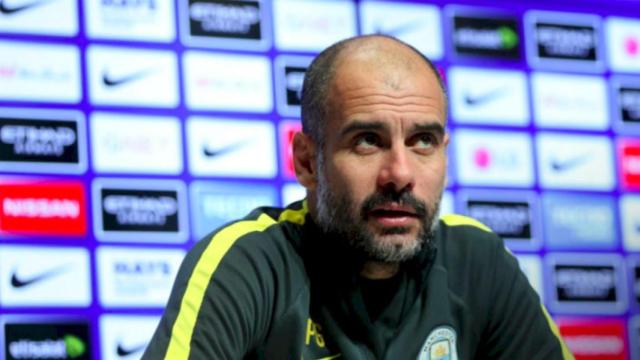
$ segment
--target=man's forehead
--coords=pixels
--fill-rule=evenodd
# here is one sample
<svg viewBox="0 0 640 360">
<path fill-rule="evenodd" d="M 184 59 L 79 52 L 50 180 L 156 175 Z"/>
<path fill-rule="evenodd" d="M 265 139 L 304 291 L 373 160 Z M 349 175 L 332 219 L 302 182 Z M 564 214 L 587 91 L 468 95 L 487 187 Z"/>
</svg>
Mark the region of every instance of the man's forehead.
<svg viewBox="0 0 640 360">
<path fill-rule="evenodd" d="M 342 50 L 336 60 L 336 73 L 343 65 L 357 63 L 374 65 L 381 69 L 391 68 L 409 70 L 421 65 L 427 66 L 418 54 L 405 45 L 397 41 L 384 37 L 365 37 L 356 39 Z"/>
</svg>

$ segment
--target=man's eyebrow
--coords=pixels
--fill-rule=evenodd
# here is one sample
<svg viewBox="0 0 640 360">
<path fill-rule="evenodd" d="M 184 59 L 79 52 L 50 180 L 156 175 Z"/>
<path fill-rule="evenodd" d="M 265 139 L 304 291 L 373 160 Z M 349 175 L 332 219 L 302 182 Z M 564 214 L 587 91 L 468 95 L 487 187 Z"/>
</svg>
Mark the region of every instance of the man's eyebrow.
<svg viewBox="0 0 640 360">
<path fill-rule="evenodd" d="M 369 122 L 359 121 L 357 120 L 352 122 L 342 129 L 339 136 L 343 137 L 349 134 L 349 133 L 361 131 L 384 130 L 389 126 L 382 122 L 378 121 Z"/>
<path fill-rule="evenodd" d="M 444 128 L 441 124 L 436 122 L 431 123 L 415 124 L 412 129 L 412 132 L 435 132 L 439 137 L 443 137 L 445 133 L 445 129 Z"/>
</svg>

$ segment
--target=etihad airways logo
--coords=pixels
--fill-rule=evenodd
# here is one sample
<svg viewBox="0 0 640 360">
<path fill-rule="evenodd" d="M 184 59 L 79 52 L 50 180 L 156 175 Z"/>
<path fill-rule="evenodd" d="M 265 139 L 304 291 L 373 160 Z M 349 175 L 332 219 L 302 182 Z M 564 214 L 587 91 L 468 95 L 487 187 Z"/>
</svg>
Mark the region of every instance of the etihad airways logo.
<svg viewBox="0 0 640 360">
<path fill-rule="evenodd" d="M 98 238 L 102 240 L 125 241 L 178 242 L 186 241 L 188 234 L 187 228 L 186 201 L 185 187 L 182 183 L 168 180 L 140 180 L 98 179 L 93 182 L 94 212 L 94 229 Z"/>
<path fill-rule="evenodd" d="M 141 249 L 121 247 L 109 247 L 103 246 L 98 248 L 96 252 L 97 260 L 100 303 L 107 307 L 161 307 L 165 306 L 170 293 L 171 287 L 185 254 L 182 249 L 157 249 L 147 248 Z"/>
<path fill-rule="evenodd" d="M 629 282 L 631 291 L 631 295 L 633 310 L 639 309 L 640 305 L 640 258 L 636 254 L 631 256 L 627 257 L 627 261 L 629 278 Z M 640 336 L 640 333 L 636 334 Z"/>
<path fill-rule="evenodd" d="M 8 317 L 2 323 L 0 332 L 3 336 L 2 342 L 4 346 L 2 353 L 6 356 L 6 360 L 39 359 L 45 360 L 62 359 L 85 360 L 91 359 L 91 349 L 89 325 L 87 322 L 70 319 L 59 318 L 29 317 L 22 318 L 14 317 Z"/>
<path fill-rule="evenodd" d="M 78 30 L 78 2 L 74 0 L 22 0 L 18 1 L 14 0 L 0 0 L 0 32 L 7 33 L 33 34 L 51 36 L 73 36 L 77 34 Z M 51 14 L 56 14 L 56 16 L 51 16 Z"/>
<path fill-rule="evenodd" d="M 532 76 L 532 93 L 535 123 L 539 126 L 550 128 L 561 128 L 595 130 L 606 130 L 609 126 L 609 113 L 606 83 L 602 77 L 534 72 Z"/>
<path fill-rule="evenodd" d="M 89 255 L 86 249 L 80 248 L 56 247 L 19 246 L 6 245 L 0 247 L 0 305 L 8 307 L 37 307 L 52 306 L 57 307 L 76 306 L 88 306 L 91 301 L 91 290 L 89 268 Z"/>
<path fill-rule="evenodd" d="M 268 121 L 254 121 L 198 117 L 190 117 L 187 123 L 187 130 L 189 153 L 189 165 L 191 173 L 198 176 L 220 176 L 272 178 L 277 174 L 276 141 L 275 129 L 272 123 Z"/>
<path fill-rule="evenodd" d="M 528 105 L 528 89 L 526 76 L 523 72 L 511 71 L 502 71 L 461 67 L 454 67 L 449 68 L 448 75 L 452 116 L 455 121 L 461 123 L 510 125 L 515 126 L 526 126 L 530 120 Z"/>
<path fill-rule="evenodd" d="M 179 102 L 176 54 L 169 51 L 147 50 L 91 45 L 87 51 L 89 92 L 92 104 L 100 105 L 148 106 L 152 107 L 171 108 L 176 107 Z"/>
<path fill-rule="evenodd" d="M 183 72 L 186 101 L 188 107 L 195 110 L 210 110 L 265 113 L 272 111 L 273 105 L 271 71 L 271 65 L 269 59 L 263 56 L 235 55 L 196 51 L 186 51 L 183 56 Z"/>
<path fill-rule="evenodd" d="M 189 45 L 197 46 L 240 49 L 267 50 L 271 44 L 270 34 L 271 30 L 269 18 L 267 14 L 267 4 L 259 0 L 242 0 L 238 1 L 218 0 L 189 0 L 181 2 L 181 25 L 183 42 Z"/>
<path fill-rule="evenodd" d="M 120 360 L 124 358 L 140 357 L 151 339 L 160 320 L 160 316 L 140 316 L 118 315 L 102 315 L 100 318 L 101 350 L 102 360 Z"/>
<path fill-rule="evenodd" d="M 625 189 L 634 190 L 640 189 L 640 140 L 630 139 L 622 139 L 618 141 L 617 149 L 619 164 L 619 170 L 620 182 Z"/>
<path fill-rule="evenodd" d="M 462 129 L 457 131 L 454 137 L 454 149 L 456 156 L 457 179 L 462 184 L 466 185 L 528 187 L 534 184 L 533 163 L 531 152 L 531 140 L 528 134 L 515 132 L 496 132 Z"/>
<path fill-rule="evenodd" d="M 51 181 L 31 179 L 21 180 L 0 180 L 0 233 L 11 234 L 34 235 L 83 236 L 86 232 L 86 208 L 83 183 L 76 181 Z"/>
<path fill-rule="evenodd" d="M 605 23 L 610 66 L 615 71 L 640 73 L 640 21 L 636 18 L 608 17 Z"/>
<path fill-rule="evenodd" d="M 540 132 L 536 138 L 536 142 L 539 176 L 541 185 L 546 188 L 561 189 L 578 189 L 608 191 L 614 188 L 616 182 L 613 161 L 613 151 L 611 143 L 608 137 L 587 135 L 571 135 L 556 133 Z"/>
<path fill-rule="evenodd" d="M 5 100 L 46 102 L 75 104 L 81 101 L 82 93 L 80 71 L 80 55 L 77 47 L 68 45 L 53 45 L 37 43 L 30 43 L 7 41 L 0 41 L 0 93 L 0 99 Z"/>
<path fill-rule="evenodd" d="M 300 108 L 303 82 L 305 73 L 313 58 L 312 57 L 290 56 L 283 55 L 276 58 L 274 65 L 276 90 L 277 106 L 278 112 L 282 115 L 300 117 Z"/>
<path fill-rule="evenodd" d="M 516 60 L 520 58 L 520 37 L 518 31 L 518 21 L 516 17 L 507 15 L 497 16 L 484 16 L 461 9 L 454 6 L 446 8 L 451 20 L 453 50 L 457 55 L 464 56 L 477 56 L 510 59 Z"/>
<path fill-rule="evenodd" d="M 612 112 L 615 126 L 618 132 L 628 134 L 640 134 L 640 78 L 634 77 L 613 76 L 610 80 L 612 96 Z"/>
<path fill-rule="evenodd" d="M 84 2 L 85 21 L 87 34 L 90 38 L 136 40 L 160 42 L 169 42 L 175 39 L 176 32 L 174 21 L 174 2 L 170 1 L 148 0 L 89 0 Z"/>
<path fill-rule="evenodd" d="M 480 221 L 506 241 L 508 247 L 513 250 L 538 250 L 541 244 L 539 209 L 536 197 L 533 193 L 516 191 L 475 191 L 463 190 L 458 193 L 458 197 L 461 201 L 461 207 L 471 217 Z"/>
<path fill-rule="evenodd" d="M 357 35 L 355 4 L 349 1 L 331 0 L 326 1 L 304 0 L 273 0 L 273 7 L 275 43 L 279 50 L 313 52 L 319 52 L 335 42 Z"/>
<path fill-rule="evenodd" d="M 378 34 L 392 36 L 401 40 L 413 46 L 432 60 L 438 60 L 444 55 L 440 14 L 438 7 L 426 4 L 415 4 L 386 1 L 361 1 L 360 6 L 360 28 L 362 34 Z"/>
<path fill-rule="evenodd" d="M 0 164 L 4 169 L 25 172 L 80 173 L 86 171 L 86 146 L 84 124 L 84 120 L 81 113 L 65 111 L 49 110 L 0 109 Z"/>
<path fill-rule="evenodd" d="M 599 17 L 594 15 L 567 13 L 559 13 L 539 11 L 530 11 L 525 15 L 526 27 L 528 34 L 527 52 L 530 65 L 572 71 L 577 70 L 599 72 L 604 70 L 604 53 L 601 29 L 601 22 Z"/>
<path fill-rule="evenodd" d="M 551 287 L 548 292 L 553 296 L 550 303 L 550 310 L 558 312 L 615 314 L 625 312 L 627 308 L 626 283 L 622 261 L 618 255 L 610 254 L 567 254 L 555 253 L 546 256 L 546 261 L 551 273 L 551 281 L 547 284 Z"/>
</svg>

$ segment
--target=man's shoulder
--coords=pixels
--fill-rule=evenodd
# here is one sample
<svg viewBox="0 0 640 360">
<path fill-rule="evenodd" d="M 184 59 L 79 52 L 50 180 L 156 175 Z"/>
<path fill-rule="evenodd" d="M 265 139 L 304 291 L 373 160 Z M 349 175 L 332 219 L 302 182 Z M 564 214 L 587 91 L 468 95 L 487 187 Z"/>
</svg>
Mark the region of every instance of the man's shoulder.
<svg viewBox="0 0 640 360">
<path fill-rule="evenodd" d="M 441 217 L 438 230 L 438 235 L 436 238 L 438 250 L 442 260 L 450 265 L 455 265 L 460 262 L 470 265 L 474 268 L 492 266 L 491 261 L 499 251 L 504 251 L 504 243 L 501 238 L 494 233 L 491 229 L 479 221 L 466 216 L 454 214 L 449 214 Z"/>
<path fill-rule="evenodd" d="M 475 245 L 486 246 L 486 242 L 493 243 L 500 240 L 498 237 L 489 227 L 477 220 L 467 216 L 455 214 L 448 214 L 441 217 L 439 230 L 441 231 L 441 235 L 445 241 L 471 246 Z"/>
<path fill-rule="evenodd" d="M 243 218 L 228 223 L 218 228 L 201 239 L 189 252 L 187 259 L 194 262 L 213 261 L 218 258 L 222 263 L 226 260 L 243 263 L 248 262 L 256 264 L 279 258 L 296 256 L 297 252 L 295 246 L 300 229 L 306 219 L 307 209 L 306 202 L 296 202 L 285 208 L 267 207 L 256 208 Z M 288 259 L 280 259 L 284 261 Z"/>
</svg>

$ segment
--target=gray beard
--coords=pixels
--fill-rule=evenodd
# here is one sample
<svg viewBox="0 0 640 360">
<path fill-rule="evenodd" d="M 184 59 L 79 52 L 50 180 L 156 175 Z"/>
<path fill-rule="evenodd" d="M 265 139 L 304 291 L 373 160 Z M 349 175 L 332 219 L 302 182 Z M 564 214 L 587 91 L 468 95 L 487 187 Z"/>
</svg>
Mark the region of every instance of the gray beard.
<svg viewBox="0 0 640 360">
<path fill-rule="evenodd" d="M 404 244 L 393 244 L 381 241 L 376 241 L 376 235 L 367 227 L 363 209 L 351 209 L 352 200 L 348 194 L 332 192 L 329 188 L 325 174 L 322 159 L 318 159 L 318 174 L 317 199 L 315 210 L 317 215 L 315 221 L 322 231 L 329 236 L 336 236 L 347 242 L 350 247 L 363 255 L 365 259 L 383 263 L 400 263 L 408 261 L 417 255 L 425 244 L 430 244 L 438 224 L 437 218 L 442 192 L 437 201 L 431 209 L 427 205 L 421 204 L 424 212 L 421 222 L 421 229 L 415 240 Z M 400 234 L 406 233 L 409 229 L 401 227 L 395 227 L 387 230 L 383 235 Z M 394 197 L 415 199 L 409 194 L 394 195 Z M 373 194 L 372 198 L 381 197 L 381 194 Z"/>
</svg>

